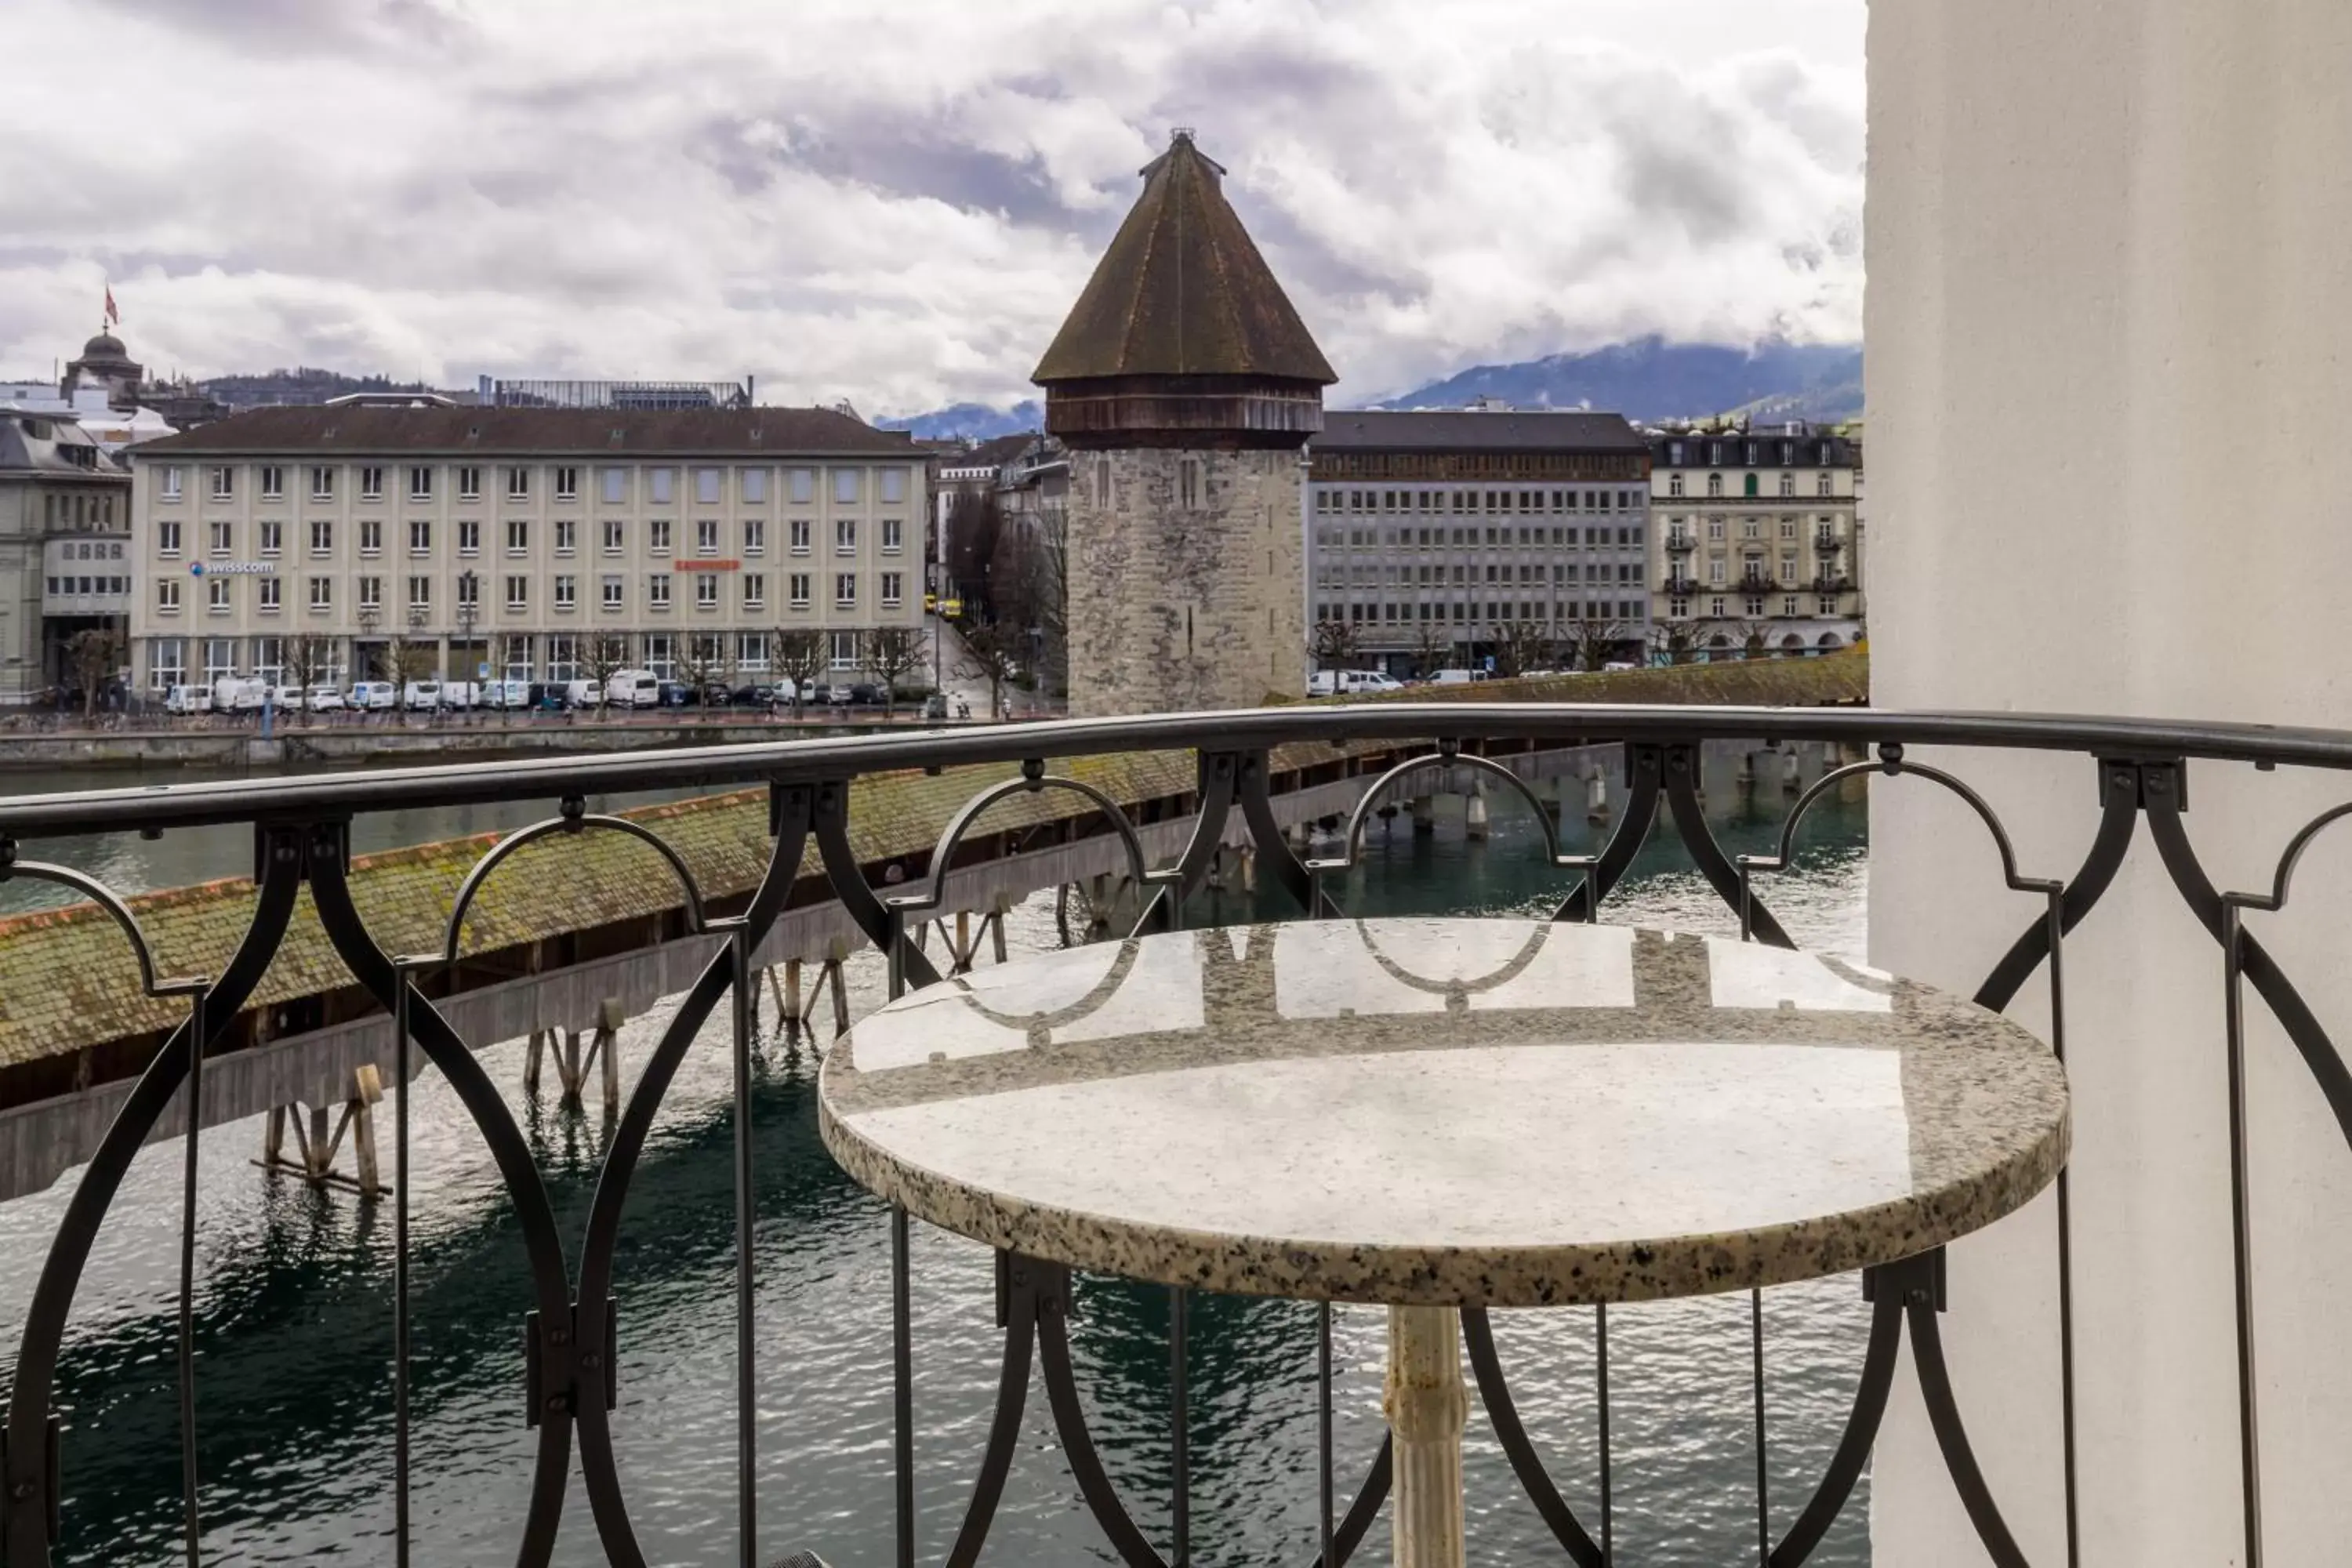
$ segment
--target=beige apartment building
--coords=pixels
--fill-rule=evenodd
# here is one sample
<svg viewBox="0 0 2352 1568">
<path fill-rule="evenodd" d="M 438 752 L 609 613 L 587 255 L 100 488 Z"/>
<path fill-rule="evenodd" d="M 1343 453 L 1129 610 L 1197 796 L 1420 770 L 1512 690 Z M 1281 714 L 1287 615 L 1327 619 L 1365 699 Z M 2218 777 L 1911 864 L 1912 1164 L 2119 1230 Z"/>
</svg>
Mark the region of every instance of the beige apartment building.
<svg viewBox="0 0 2352 1568">
<path fill-rule="evenodd" d="M 826 635 L 835 672 L 863 671 L 867 632 L 921 624 L 926 457 L 908 438 L 828 409 L 770 407 L 659 411 L 358 404 L 259 409 L 137 447 L 132 455 L 132 668 L 148 693 L 229 675 L 280 678 L 294 637 L 324 658 L 319 679 L 346 683 L 383 673 L 388 646 L 421 647 L 417 667 L 446 679 L 573 679 L 613 655 L 667 677 L 700 666 L 749 680 L 772 672 L 778 632 L 807 627 Z"/>
<path fill-rule="evenodd" d="M 1825 428 L 1793 422 L 1757 427 L 1667 429 L 1652 436 L 1654 649 L 1674 658 L 1728 657 L 1753 649 L 1781 656 L 1824 652 L 1851 646 L 1863 632 L 1862 542 L 1857 514 L 1858 444 Z"/>
</svg>

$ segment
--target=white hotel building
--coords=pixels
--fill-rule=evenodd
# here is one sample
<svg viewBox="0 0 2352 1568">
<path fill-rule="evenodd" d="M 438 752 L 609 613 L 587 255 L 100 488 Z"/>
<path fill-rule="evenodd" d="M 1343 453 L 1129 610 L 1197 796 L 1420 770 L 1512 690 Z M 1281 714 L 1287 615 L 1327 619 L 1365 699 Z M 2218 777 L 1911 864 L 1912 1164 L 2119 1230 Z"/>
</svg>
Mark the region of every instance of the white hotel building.
<svg viewBox="0 0 2352 1568">
<path fill-rule="evenodd" d="M 320 637 L 331 679 L 342 683 L 374 671 L 376 652 L 395 638 L 432 648 L 425 668 L 461 680 L 486 669 L 510 679 L 561 680 L 586 674 L 592 638 L 625 638 L 626 661 L 670 676 L 693 655 L 747 679 L 771 671 L 777 632 L 807 627 L 828 635 L 834 670 L 862 669 L 864 635 L 878 627 L 920 625 L 927 457 L 904 434 L 877 430 L 834 410 L 777 407 L 663 411 L 348 405 L 261 409 L 136 447 L 133 453 L 131 658 L 147 690 L 236 675 L 279 676 L 290 637 Z"/>
</svg>

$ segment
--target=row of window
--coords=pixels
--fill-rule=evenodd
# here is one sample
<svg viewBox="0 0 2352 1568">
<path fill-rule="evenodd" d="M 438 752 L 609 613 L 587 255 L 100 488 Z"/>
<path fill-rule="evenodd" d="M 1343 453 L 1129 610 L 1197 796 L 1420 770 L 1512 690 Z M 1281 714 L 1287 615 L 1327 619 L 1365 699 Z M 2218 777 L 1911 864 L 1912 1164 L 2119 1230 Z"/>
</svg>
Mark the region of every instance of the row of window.
<svg viewBox="0 0 2352 1568">
<path fill-rule="evenodd" d="M 50 596 L 68 595 L 118 595 L 128 593 L 129 578 L 125 575 L 48 575 L 46 580 L 46 591 Z"/>
<path fill-rule="evenodd" d="M 60 542 L 55 546 L 57 559 L 63 561 L 121 560 L 125 558 L 124 542 L 118 540 L 108 540 Z"/>
<path fill-rule="evenodd" d="M 264 519 L 254 524 L 257 555 L 273 558 L 283 554 L 288 523 Z M 217 520 L 206 524 L 207 554 L 217 559 L 235 555 L 237 524 Z M 693 522 L 694 550 L 699 556 L 719 555 L 725 531 L 719 520 L 702 519 Z M 768 536 L 765 519 L 745 519 L 737 526 L 741 553 L 753 556 L 764 553 Z M 505 552 L 512 557 L 530 554 L 533 524 L 517 518 L 504 523 Z M 335 548 L 336 523 L 325 519 L 308 523 L 309 551 L 312 556 L 331 556 Z M 183 553 L 183 523 L 166 519 L 154 524 L 158 554 L 170 559 Z M 453 524 L 457 553 L 467 557 L 480 553 L 483 522 L 461 519 Z M 579 520 L 557 519 L 548 525 L 556 554 L 575 553 L 581 525 Z M 408 553 L 429 556 L 434 547 L 435 523 L 419 518 L 407 522 Z M 673 521 L 656 518 L 646 522 L 648 552 L 660 555 L 673 550 Z M 601 523 L 602 552 L 609 556 L 626 553 L 627 523 L 609 518 Z M 835 553 L 855 554 L 859 548 L 859 519 L 837 518 L 834 525 Z M 355 524 L 361 554 L 382 552 L 385 523 L 365 518 Z M 785 527 L 789 551 L 796 554 L 810 554 L 813 526 L 808 519 L 791 519 Z M 886 518 L 877 523 L 882 552 L 897 553 L 904 548 L 905 521 Z"/>
<path fill-rule="evenodd" d="M 1838 524 L 1833 518 L 1824 515 L 1817 518 L 1814 537 L 1817 543 L 1832 544 L 1838 542 Z M 1682 517 L 1665 519 L 1667 528 L 1666 540 L 1669 544 L 1681 545 L 1689 543 L 1692 537 Z M 1799 538 L 1802 520 L 1796 516 L 1782 516 L 1778 521 L 1778 536 L 1785 541 Z M 1721 541 L 1727 536 L 1727 520 L 1720 517 L 1705 518 L 1706 536 L 1709 541 Z M 1751 517 L 1739 520 L 1739 537 L 1750 540 L 1760 538 L 1764 520 Z"/>
<path fill-rule="evenodd" d="M 1777 496 L 1791 499 L 1798 494 L 1796 475 L 1782 471 L 1778 477 Z M 1741 494 L 1744 498 L 1754 499 L 1761 497 L 1760 476 L 1752 472 L 1743 475 Z M 1725 475 L 1711 472 L 1706 478 L 1706 494 L 1712 499 L 1726 496 Z M 1825 470 L 1817 474 L 1814 494 L 1819 497 L 1832 497 L 1835 493 L 1832 472 Z M 1667 495 L 1677 498 L 1686 496 L 1685 476 L 1678 471 L 1667 475 Z"/>
<path fill-rule="evenodd" d="M 1435 566 L 1356 565 L 1318 566 L 1315 586 L 1325 589 L 1349 586 L 1460 586 L 1481 581 L 1475 568 Z M 1548 568 L 1539 563 L 1522 563 L 1515 569 L 1509 564 L 1486 564 L 1483 580 L 1486 584 L 1578 584 L 1588 580 L 1578 563 L 1555 563 Z M 1638 563 L 1592 563 L 1588 579 L 1593 585 L 1612 582 L 1629 584 L 1643 582 L 1645 569 Z"/>
<path fill-rule="evenodd" d="M 1748 556 L 1740 563 L 1742 575 L 1750 581 L 1772 575 L 1770 569 L 1762 556 Z M 1784 584 L 1795 584 L 1799 580 L 1800 563 L 1793 558 L 1784 558 L 1779 562 L 1777 574 L 1780 582 Z M 1729 563 L 1722 560 L 1712 560 L 1707 563 L 1707 574 L 1705 580 L 1710 586 L 1727 584 Z M 1696 583 L 1696 579 L 1685 579 Z"/>
<path fill-rule="evenodd" d="M 383 500 L 389 475 L 404 474 L 406 497 L 413 501 L 431 501 L 443 471 L 437 465 L 357 465 L 358 495 L 363 500 Z M 562 464 L 543 470 L 537 465 L 517 464 L 499 467 L 502 492 L 509 500 L 528 500 L 533 493 L 534 475 L 545 471 L 556 500 L 580 500 L 583 468 Z M 697 504 L 717 505 L 726 497 L 729 468 L 705 465 L 686 469 Z M 865 498 L 866 467 L 829 468 L 832 498 L 836 504 L 857 504 Z M 902 504 L 908 500 L 909 468 L 896 466 L 873 468 L 875 499 L 884 504 Z M 768 499 L 770 468 L 745 467 L 733 469 L 736 498 L 745 504 L 764 504 Z M 644 467 L 646 498 L 652 504 L 671 504 L 678 489 L 679 468 Z M 252 468 L 257 492 L 265 501 L 286 499 L 289 466 L 265 463 Z M 786 470 L 786 495 L 792 504 L 811 504 L 819 490 L 818 468 L 794 468 Z M 218 501 L 235 499 L 241 465 L 221 464 L 206 466 L 207 496 Z M 610 466 L 596 470 L 602 500 L 611 504 L 628 500 L 630 467 Z M 465 502 L 482 499 L 485 471 L 483 465 L 458 465 L 452 469 L 456 497 Z M 316 501 L 335 498 L 340 465 L 309 465 L 308 495 Z M 158 468 L 157 494 L 163 501 L 180 501 L 185 495 L 185 468 L 176 464 Z"/>
<path fill-rule="evenodd" d="M 110 494 L 93 495 L 45 492 L 43 496 L 43 523 L 46 528 L 110 526 L 115 522 L 115 497 Z"/>
<path fill-rule="evenodd" d="M 1753 619 L 1765 617 L 1769 600 L 1765 595 L 1751 595 L 1738 601 L 1746 616 Z M 1780 615 L 1792 617 L 1803 615 L 1802 601 L 1799 595 L 1788 595 L 1780 598 Z M 1710 596 L 1706 601 L 1709 618 L 1721 619 L 1727 616 L 1731 600 L 1724 596 Z M 1687 618 L 1691 612 L 1691 599 L 1678 596 L 1669 600 L 1669 616 L 1675 619 Z M 1839 614 L 1837 597 L 1832 594 L 1818 597 L 1816 614 L 1832 618 Z"/>
<path fill-rule="evenodd" d="M 1645 605 L 1639 600 L 1602 600 L 1595 601 L 1487 601 L 1483 604 L 1485 615 L 1480 616 L 1481 603 L 1383 603 L 1318 604 L 1316 619 L 1361 624 L 1507 622 L 1515 619 L 1538 623 L 1582 620 L 1639 622 L 1643 616 Z"/>
<path fill-rule="evenodd" d="M 1450 490 L 1366 489 L 1317 487 L 1312 491 L 1316 510 L 1322 514 L 1346 512 L 1559 513 L 1640 510 L 1646 492 L 1637 489 L 1454 489 Z"/>
<path fill-rule="evenodd" d="M 736 576 L 743 609 L 756 610 L 767 607 L 767 575 L 762 573 L 692 573 L 692 603 L 698 611 L 720 607 L 722 574 Z M 227 615 L 236 610 L 238 577 L 215 575 L 202 580 L 207 610 Z M 257 610 L 274 614 L 285 605 L 284 581 L 275 575 L 252 575 Z M 672 607 L 676 574 L 663 571 L 646 577 L 646 607 L 658 611 Z M 503 578 L 503 605 L 509 613 L 530 609 L 532 577 L 509 574 Z M 305 579 L 305 603 L 311 611 L 327 612 L 334 608 L 335 578 L 311 575 Z M 561 573 L 550 580 L 551 607 L 559 611 L 575 610 L 579 603 L 579 577 Z M 154 608 L 159 615 L 175 615 L 183 608 L 183 578 L 159 578 Z M 434 604 L 436 578 L 414 574 L 406 579 L 408 608 L 430 613 Z M 367 574 L 355 579 L 355 603 L 362 611 L 383 608 L 384 578 Z M 608 612 L 626 608 L 625 577 L 620 574 L 605 574 L 600 578 L 601 607 Z M 806 609 L 813 602 L 814 574 L 795 573 L 785 575 L 788 606 Z M 833 577 L 833 604 L 852 609 L 860 602 L 858 573 L 841 573 Z M 886 572 L 878 575 L 880 608 L 898 608 L 904 604 L 904 573 Z M 482 580 L 468 572 L 455 581 L 455 603 L 463 608 L 480 606 Z"/>
<path fill-rule="evenodd" d="M 683 663 L 731 669 L 736 674 L 757 676 L 770 671 L 773 645 L 768 632 L 695 634 L 682 647 L 677 635 L 663 633 L 613 633 L 624 645 L 618 655 L 632 668 L 644 668 L 663 679 L 675 679 Z M 461 671 L 468 666 L 461 652 L 496 653 L 495 659 L 473 658 L 470 663 L 494 662 L 508 679 L 566 681 L 587 677 L 588 667 L 580 637 L 567 634 L 499 634 L 494 651 L 487 643 L 474 651 L 453 647 L 451 664 Z M 278 637 L 253 637 L 249 648 L 241 638 L 208 638 L 199 641 L 200 670 L 206 685 L 232 676 L 259 677 L 276 685 L 290 678 L 285 638 Z M 159 637 L 149 643 L 150 680 L 159 689 L 188 681 L 188 639 Z M 327 639 L 322 657 L 307 673 L 313 683 L 340 685 L 354 665 L 366 663 L 359 638 L 348 648 L 341 639 Z M 834 670 L 864 668 L 864 632 L 836 629 L 828 634 L 828 661 Z"/>
<path fill-rule="evenodd" d="M 1313 536 L 1318 548 L 1374 547 L 1429 548 L 1485 546 L 1491 548 L 1571 547 L 1640 546 L 1644 533 L 1639 526 L 1522 528 L 1317 528 Z"/>
</svg>

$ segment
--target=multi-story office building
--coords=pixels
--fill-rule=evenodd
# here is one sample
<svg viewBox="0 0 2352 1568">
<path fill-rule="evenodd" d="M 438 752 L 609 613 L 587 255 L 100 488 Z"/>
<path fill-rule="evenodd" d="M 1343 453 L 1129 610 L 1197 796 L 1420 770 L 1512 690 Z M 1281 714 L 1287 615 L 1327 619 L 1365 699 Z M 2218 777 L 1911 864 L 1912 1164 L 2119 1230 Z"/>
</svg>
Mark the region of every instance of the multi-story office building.
<svg viewBox="0 0 2352 1568">
<path fill-rule="evenodd" d="M 1858 450 L 1855 443 L 1825 429 L 1789 423 L 1766 428 L 1667 429 L 1652 436 L 1652 505 L 1659 524 L 1651 560 L 1657 650 L 1675 658 L 1830 651 L 1852 645 L 1863 626 L 1862 545 L 1857 513 Z"/>
<path fill-rule="evenodd" d="M 63 650 L 67 639 L 84 629 L 123 629 L 130 602 L 131 476 L 74 422 L 44 413 L 0 409 L 0 706 L 29 703 L 46 688 L 68 679 Z"/>
<path fill-rule="evenodd" d="M 835 670 L 863 668 L 866 632 L 920 624 L 925 457 L 903 433 L 878 431 L 834 410 L 775 407 L 683 411 L 352 405 L 260 409 L 133 449 L 133 658 L 146 687 L 284 671 L 292 637 L 322 656 L 320 679 L 348 680 L 382 668 L 391 643 L 430 648 L 420 667 L 452 678 L 575 679 L 624 648 L 624 661 L 667 675 L 693 664 L 753 676 L 772 669 L 777 633 L 803 627 L 827 634 Z"/>
<path fill-rule="evenodd" d="M 1613 656 L 1635 657 L 1648 635 L 1649 446 L 1616 414 L 1484 410 L 1331 413 L 1309 446 L 1307 519 L 1310 626 L 1339 622 L 1351 628 L 1359 663 L 1375 663 L 1403 676 L 1432 661 L 1455 667 L 1496 657 L 1499 644 L 1522 638 L 1552 644 L 1556 655 L 1606 643 Z"/>
</svg>

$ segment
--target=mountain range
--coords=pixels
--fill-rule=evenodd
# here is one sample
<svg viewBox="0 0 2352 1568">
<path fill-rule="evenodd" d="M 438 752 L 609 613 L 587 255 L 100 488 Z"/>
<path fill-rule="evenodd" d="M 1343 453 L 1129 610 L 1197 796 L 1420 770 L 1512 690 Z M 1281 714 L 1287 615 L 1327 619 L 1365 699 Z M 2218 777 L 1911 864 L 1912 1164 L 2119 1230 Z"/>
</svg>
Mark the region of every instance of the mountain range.
<svg viewBox="0 0 2352 1568">
<path fill-rule="evenodd" d="M 1460 407 L 1486 396 L 1522 408 L 1593 409 L 1618 412 L 1637 422 L 1739 414 L 1757 420 L 1841 421 L 1860 416 L 1863 406 L 1863 350 L 1860 344 L 1801 344 L 1770 340 L 1749 347 L 1669 342 L 1658 336 L 1648 336 L 1588 352 L 1475 367 L 1368 406 L 1384 409 Z M 1042 405 L 1032 398 L 1004 410 L 970 402 L 904 418 L 877 421 L 884 428 L 909 430 L 919 437 L 985 439 L 1042 427 Z"/>
</svg>

